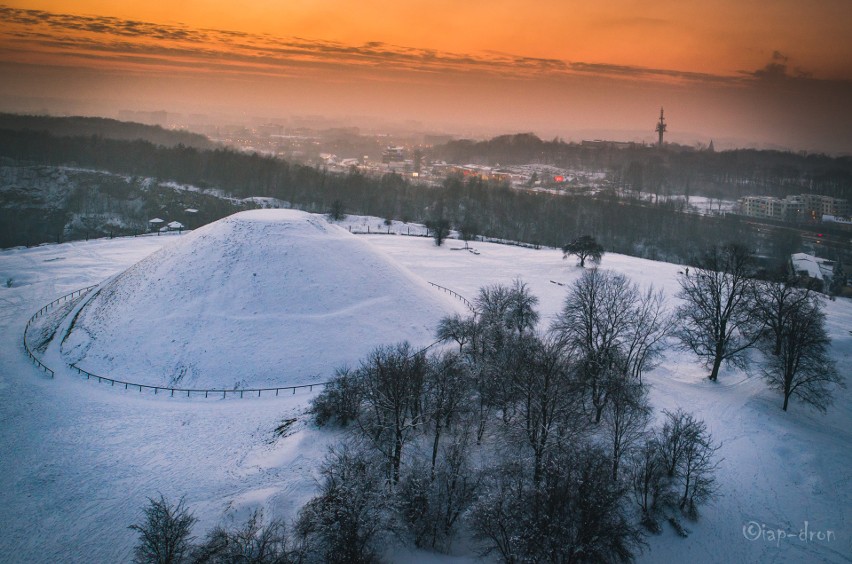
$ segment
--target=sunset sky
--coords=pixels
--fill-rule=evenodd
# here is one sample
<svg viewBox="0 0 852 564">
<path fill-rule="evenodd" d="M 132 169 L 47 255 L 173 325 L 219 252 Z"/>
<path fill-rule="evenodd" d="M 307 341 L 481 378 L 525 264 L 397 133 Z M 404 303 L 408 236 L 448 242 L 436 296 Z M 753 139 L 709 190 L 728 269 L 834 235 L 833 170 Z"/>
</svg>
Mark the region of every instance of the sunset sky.
<svg viewBox="0 0 852 564">
<path fill-rule="evenodd" d="M 420 130 L 474 134 L 531 131 L 545 137 L 651 140 L 660 105 L 666 107 L 671 140 L 690 144 L 714 139 L 717 146 L 771 146 L 852 154 L 852 3 L 848 0 L 656 0 L 573 1 L 563 0 L 373 1 L 289 0 L 135 2 L 33 0 L 0 3 L 0 110 L 67 112 L 117 117 L 119 110 L 161 110 L 241 118 L 322 115 L 360 123 L 412 122 Z"/>
</svg>

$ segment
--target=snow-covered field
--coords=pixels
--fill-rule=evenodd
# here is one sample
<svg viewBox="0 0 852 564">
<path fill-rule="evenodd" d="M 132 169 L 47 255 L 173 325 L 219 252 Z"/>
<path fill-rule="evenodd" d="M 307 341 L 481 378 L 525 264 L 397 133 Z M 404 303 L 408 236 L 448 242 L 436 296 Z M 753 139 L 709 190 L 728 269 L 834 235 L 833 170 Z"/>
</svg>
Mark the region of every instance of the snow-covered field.
<svg viewBox="0 0 852 564">
<path fill-rule="evenodd" d="M 136 536 L 126 527 L 138 520 L 146 498 L 161 493 L 173 499 L 182 495 L 199 520 L 196 535 L 230 518 L 242 519 L 253 507 L 263 507 L 267 516 L 292 517 L 313 492 L 315 469 L 335 434 L 314 429 L 301 417 L 287 437 L 277 437 L 274 430 L 283 420 L 299 417 L 311 395 L 303 392 L 280 398 L 209 400 L 154 396 L 89 382 L 72 374 L 49 349 L 45 361 L 58 371 L 50 380 L 28 362 L 20 339 L 27 319 L 44 304 L 69 291 L 106 280 L 163 247 L 177 251 L 189 235 L 89 241 L 0 251 L 0 477 L 0 562 L 121 562 L 129 559 Z M 662 365 L 647 376 L 652 387 L 652 403 L 658 410 L 683 407 L 706 421 L 716 440 L 722 442 L 720 471 L 721 497 L 703 510 L 688 539 L 680 539 L 668 527 L 639 558 L 645 562 L 852 562 L 852 391 L 842 390 L 826 416 L 809 411 L 794 401 L 788 414 L 780 410 L 781 398 L 766 389 L 757 372 L 723 371 L 717 385 L 706 382 L 705 372 L 689 354 L 671 349 Z M 452 239 L 439 249 L 427 238 L 372 235 L 358 238 L 422 281 L 432 281 L 473 299 L 480 285 L 522 278 L 539 298 L 544 325 L 560 307 L 568 285 L 581 273 L 556 250 L 537 250 L 478 243 L 474 254 Z M 673 297 L 679 266 L 616 255 L 605 255 L 602 267 L 623 273 L 643 285 L 653 284 Z M 828 325 L 840 371 L 847 375 L 852 357 L 852 305 L 847 301 L 827 302 Z M 414 554 L 397 552 L 399 561 L 410 561 Z M 427 286 L 439 302 L 445 295 Z M 388 286 L 386 291 L 393 298 L 398 289 Z"/>
</svg>

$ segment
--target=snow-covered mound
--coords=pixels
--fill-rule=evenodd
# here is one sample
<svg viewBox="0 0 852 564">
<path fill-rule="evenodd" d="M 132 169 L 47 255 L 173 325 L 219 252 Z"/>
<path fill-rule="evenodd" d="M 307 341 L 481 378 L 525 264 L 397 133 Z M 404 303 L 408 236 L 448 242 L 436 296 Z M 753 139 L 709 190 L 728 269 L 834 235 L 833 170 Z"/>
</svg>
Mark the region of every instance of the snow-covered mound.
<svg viewBox="0 0 852 564">
<path fill-rule="evenodd" d="M 374 346 L 406 340 L 419 347 L 432 343 L 437 320 L 461 306 L 416 277 L 369 243 L 318 216 L 291 210 L 256 210 L 239 213 L 204 227 L 144 259 L 104 285 L 77 316 L 61 350 L 65 359 L 99 375 L 151 385 L 199 388 L 273 387 L 325 381 L 337 366 L 357 364 Z"/>
</svg>

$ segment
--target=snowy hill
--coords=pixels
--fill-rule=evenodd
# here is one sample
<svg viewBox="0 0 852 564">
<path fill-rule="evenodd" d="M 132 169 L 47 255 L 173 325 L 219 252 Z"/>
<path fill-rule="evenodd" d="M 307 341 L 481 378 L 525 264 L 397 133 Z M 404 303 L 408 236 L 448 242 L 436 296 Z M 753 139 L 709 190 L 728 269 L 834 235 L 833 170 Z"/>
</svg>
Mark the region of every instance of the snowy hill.
<svg viewBox="0 0 852 564">
<path fill-rule="evenodd" d="M 95 373 L 152 385 L 204 388 L 274 387 L 324 381 L 341 365 L 355 365 L 373 346 L 405 339 L 418 347 L 430 345 L 438 319 L 460 309 L 459 304 L 393 262 L 367 242 L 317 216 L 290 210 L 255 210 L 234 215 L 204 227 L 143 260 L 104 285 L 79 314 L 62 348 L 65 359 Z"/>
</svg>

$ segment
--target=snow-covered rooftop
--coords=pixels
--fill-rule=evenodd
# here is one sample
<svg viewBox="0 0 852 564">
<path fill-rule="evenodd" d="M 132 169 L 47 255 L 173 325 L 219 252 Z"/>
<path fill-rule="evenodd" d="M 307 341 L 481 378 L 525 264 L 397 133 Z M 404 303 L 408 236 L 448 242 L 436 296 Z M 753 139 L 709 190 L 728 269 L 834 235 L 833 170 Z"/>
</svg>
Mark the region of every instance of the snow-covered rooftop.
<svg viewBox="0 0 852 564">
<path fill-rule="evenodd" d="M 791 261 L 794 271 L 798 274 L 806 274 L 811 278 L 821 280 L 830 279 L 833 273 L 833 261 L 828 260 L 804 253 L 796 253 L 791 256 Z"/>
</svg>

